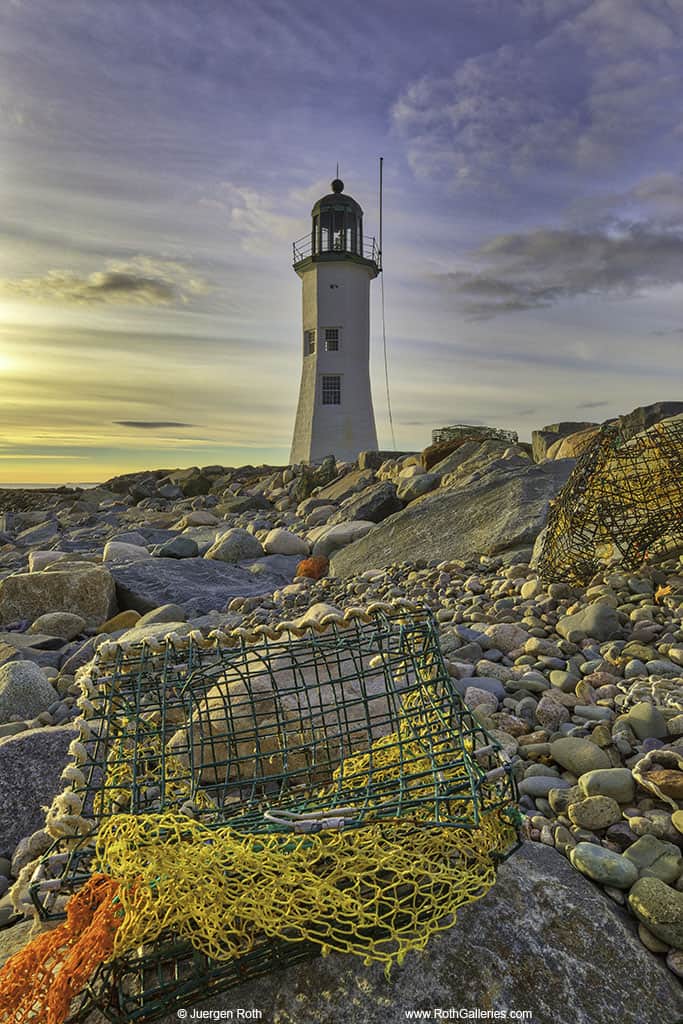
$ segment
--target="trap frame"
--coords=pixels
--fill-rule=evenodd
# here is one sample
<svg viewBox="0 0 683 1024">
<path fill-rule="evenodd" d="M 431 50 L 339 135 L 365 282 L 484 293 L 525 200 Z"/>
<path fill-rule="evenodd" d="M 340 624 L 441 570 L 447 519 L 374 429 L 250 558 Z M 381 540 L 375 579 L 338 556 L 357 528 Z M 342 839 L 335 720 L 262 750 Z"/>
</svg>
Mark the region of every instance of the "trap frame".
<svg viewBox="0 0 683 1024">
<path fill-rule="evenodd" d="M 110 955 L 86 984 L 68 1019 L 83 1020 L 95 1005 L 112 1021 L 144 1021 L 262 974 L 331 950 L 354 953 L 389 968 L 411 949 L 423 949 L 430 935 L 454 924 L 456 907 L 484 895 L 495 881 L 496 863 L 517 848 L 516 783 L 503 752 L 460 699 L 444 666 L 432 613 L 404 602 L 329 614 L 311 628 L 297 623 L 224 633 L 102 646 L 83 685 L 81 740 L 71 745 L 76 763 L 64 772 L 69 787 L 48 814 L 48 824 L 59 837 L 32 880 L 31 897 L 44 919 L 64 917 L 64 896 L 82 891 L 99 871 L 119 881 L 120 922 Z"/>
</svg>

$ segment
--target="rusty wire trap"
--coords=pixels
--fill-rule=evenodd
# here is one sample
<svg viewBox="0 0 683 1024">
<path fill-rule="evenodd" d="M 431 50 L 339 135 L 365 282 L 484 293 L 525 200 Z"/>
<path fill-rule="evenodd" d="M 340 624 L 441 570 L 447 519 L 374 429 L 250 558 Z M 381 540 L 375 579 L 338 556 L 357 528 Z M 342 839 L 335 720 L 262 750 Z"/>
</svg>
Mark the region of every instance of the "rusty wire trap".
<svg viewBox="0 0 683 1024">
<path fill-rule="evenodd" d="M 578 460 L 569 479 L 555 500 L 551 501 L 538 567 L 542 580 L 586 585 L 605 563 L 618 561 L 626 569 L 637 569 L 645 560 L 683 549 L 683 415 L 661 421 L 635 436 L 626 436 L 617 423 L 606 424 Z"/>
</svg>

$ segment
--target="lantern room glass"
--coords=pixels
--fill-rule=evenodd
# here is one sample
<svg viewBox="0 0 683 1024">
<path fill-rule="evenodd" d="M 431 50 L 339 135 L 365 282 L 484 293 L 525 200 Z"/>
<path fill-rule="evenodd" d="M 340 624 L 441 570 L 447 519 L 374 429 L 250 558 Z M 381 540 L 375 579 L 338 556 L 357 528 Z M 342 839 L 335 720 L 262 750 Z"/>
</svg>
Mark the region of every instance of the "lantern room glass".
<svg viewBox="0 0 683 1024">
<path fill-rule="evenodd" d="M 348 208 L 342 209 L 327 209 L 323 208 L 319 214 L 314 215 L 312 223 L 311 240 L 311 247 L 314 254 L 337 251 L 346 252 L 362 256 L 362 217 L 353 210 Z"/>
</svg>

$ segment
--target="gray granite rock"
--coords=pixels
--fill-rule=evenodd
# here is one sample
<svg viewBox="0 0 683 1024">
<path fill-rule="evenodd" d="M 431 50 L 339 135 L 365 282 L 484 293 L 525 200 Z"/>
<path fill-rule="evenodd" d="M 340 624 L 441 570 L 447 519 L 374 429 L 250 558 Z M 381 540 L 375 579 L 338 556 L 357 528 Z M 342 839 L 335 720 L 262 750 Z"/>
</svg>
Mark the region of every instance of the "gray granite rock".
<svg viewBox="0 0 683 1024">
<path fill-rule="evenodd" d="M 180 604 L 189 618 L 224 608 L 227 602 L 237 596 L 252 596 L 271 592 L 282 584 L 282 578 L 269 574 L 255 575 L 243 567 L 205 558 L 169 559 L 155 559 L 111 567 L 115 581 L 120 608 L 132 608 L 144 613 L 168 603 Z"/>
<path fill-rule="evenodd" d="M 484 474 L 479 480 L 472 480 L 466 485 L 433 492 L 382 523 L 366 537 L 336 553 L 332 559 L 332 574 L 343 576 L 404 561 L 458 558 L 513 552 L 531 545 L 544 524 L 549 500 L 557 494 L 567 479 L 574 464 L 573 459 L 536 465 L 526 464 Z"/>
<path fill-rule="evenodd" d="M 656 877 L 641 877 L 633 886 L 629 895 L 629 905 L 638 919 L 658 938 L 677 949 L 683 949 L 683 892 L 677 891 Z"/>
<path fill-rule="evenodd" d="M 593 880 L 618 889 L 629 889 L 637 879 L 637 869 L 633 863 L 620 854 L 593 843 L 579 842 L 570 853 L 570 860 L 574 867 Z"/>
<path fill-rule="evenodd" d="M 643 947 L 628 916 L 569 865 L 556 851 L 538 844 L 527 844 L 499 869 L 497 885 L 482 899 L 459 910 L 455 927 L 432 938 L 423 953 L 409 953 L 402 968 L 395 968 L 388 980 L 381 965 L 364 967 L 358 958 L 334 954 L 266 975 L 197 1004 L 198 1008 L 257 1008 L 265 1020 L 291 1024 L 397 1024 L 406 1020 L 405 1010 L 459 1007 L 530 1010 L 540 1024 L 594 1024 L 619 1019 L 620 1024 L 673 1024 L 683 1009 L 679 983 L 664 965 Z M 178 1024 L 174 1009 L 164 1016 L 160 1024 Z M 190 999 L 178 1004 L 189 1010 Z"/>
<path fill-rule="evenodd" d="M 320 536 L 316 536 L 312 550 L 313 556 L 323 556 L 329 558 L 332 554 L 364 537 L 369 533 L 373 532 L 379 527 L 370 521 L 358 520 L 325 526 L 322 530 Z"/>
<path fill-rule="evenodd" d="M 439 484 L 441 478 L 439 474 L 435 473 L 425 473 L 408 479 L 401 480 L 398 486 L 397 493 L 398 498 L 404 503 L 408 503 L 435 489 Z"/>
<path fill-rule="evenodd" d="M 404 502 L 397 497 L 396 486 L 388 480 L 376 483 L 345 500 L 338 511 L 328 520 L 331 524 L 353 520 L 360 520 L 378 523 L 402 509 Z"/>
<path fill-rule="evenodd" d="M 630 412 L 619 417 L 620 426 L 625 435 L 630 437 L 665 419 L 683 414 L 683 402 L 671 401 L 655 402 L 645 407 L 638 407 Z"/>
<path fill-rule="evenodd" d="M 557 623 L 557 632 L 572 643 L 590 636 L 599 641 L 607 641 L 621 634 L 620 622 L 616 610 L 606 604 L 591 604 L 572 615 L 563 616 Z"/>
<path fill-rule="evenodd" d="M 19 840 L 43 827 L 45 817 L 44 806 L 50 804 L 54 796 L 65 787 L 60 780 L 61 771 L 72 760 L 68 753 L 68 745 L 80 734 L 73 725 L 35 729 L 0 740 L 0 853 L 12 853 Z"/>
<path fill-rule="evenodd" d="M 199 553 L 198 545 L 191 537 L 187 537 L 182 535 L 178 535 L 162 544 L 155 546 L 152 550 L 152 555 L 156 557 L 172 558 L 181 559 L 179 558 L 197 557 Z"/>
<path fill-rule="evenodd" d="M 70 641 L 81 634 L 86 625 L 85 620 L 80 616 L 67 611 L 47 613 L 38 617 L 27 630 L 27 636 L 34 634 L 47 634 L 61 638 L 66 641 Z"/>
<path fill-rule="evenodd" d="M 18 619 L 28 619 L 32 621 L 46 612 L 65 611 L 80 615 L 89 626 L 97 626 L 115 612 L 114 580 L 107 568 L 86 562 L 59 562 L 42 572 L 25 573 L 8 576 L 0 584 L 0 622 L 8 622 Z"/>
<path fill-rule="evenodd" d="M 610 797 L 620 803 L 628 803 L 633 800 L 635 789 L 635 783 L 629 768 L 611 768 L 588 771 L 579 778 L 578 783 L 581 790 L 586 796 L 602 795 Z"/>
<path fill-rule="evenodd" d="M 241 528 L 233 528 L 223 533 L 206 553 L 204 557 L 209 560 L 215 560 L 232 564 L 249 559 L 257 558 L 264 554 L 262 545 L 253 535 Z"/>
<path fill-rule="evenodd" d="M 534 462 L 542 462 L 546 457 L 548 448 L 562 438 L 596 425 L 595 423 L 583 421 L 579 422 L 566 421 L 545 426 L 538 430 L 532 431 L 532 450 Z"/>
<path fill-rule="evenodd" d="M 29 941 L 35 922 L 26 920 L 18 922 L 10 928 L 0 928 L 0 968 L 12 956 L 23 948 Z"/>
<path fill-rule="evenodd" d="M 367 469 L 358 469 L 346 474 L 332 481 L 322 488 L 316 496 L 320 500 L 342 502 L 371 485 L 375 481 L 374 471 Z"/>
<path fill-rule="evenodd" d="M 57 694 L 39 667 L 31 661 L 12 661 L 0 667 L 0 723 L 8 723 L 14 714 L 24 719 L 31 719 L 47 709 L 57 698 Z"/>
<path fill-rule="evenodd" d="M 564 737 L 553 741 L 550 745 L 551 756 L 555 762 L 573 773 L 578 777 L 589 771 L 597 769 L 606 769 L 610 767 L 610 762 L 608 754 L 589 739 L 578 737 Z"/>
</svg>

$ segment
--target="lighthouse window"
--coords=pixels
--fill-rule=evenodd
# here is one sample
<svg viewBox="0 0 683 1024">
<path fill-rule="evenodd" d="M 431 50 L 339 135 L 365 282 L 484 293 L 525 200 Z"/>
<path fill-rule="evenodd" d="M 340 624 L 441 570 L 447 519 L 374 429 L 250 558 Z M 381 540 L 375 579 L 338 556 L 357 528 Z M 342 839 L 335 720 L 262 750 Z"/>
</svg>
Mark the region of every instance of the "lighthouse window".
<svg viewBox="0 0 683 1024">
<path fill-rule="evenodd" d="M 305 354 L 312 354 L 315 352 L 316 334 L 316 330 L 308 330 L 304 332 Z"/>
<path fill-rule="evenodd" d="M 339 347 L 339 328 L 325 328 L 325 345 L 326 351 L 338 351 Z"/>
<path fill-rule="evenodd" d="M 341 405 L 341 379 L 340 375 L 322 375 L 322 405 Z"/>
</svg>

